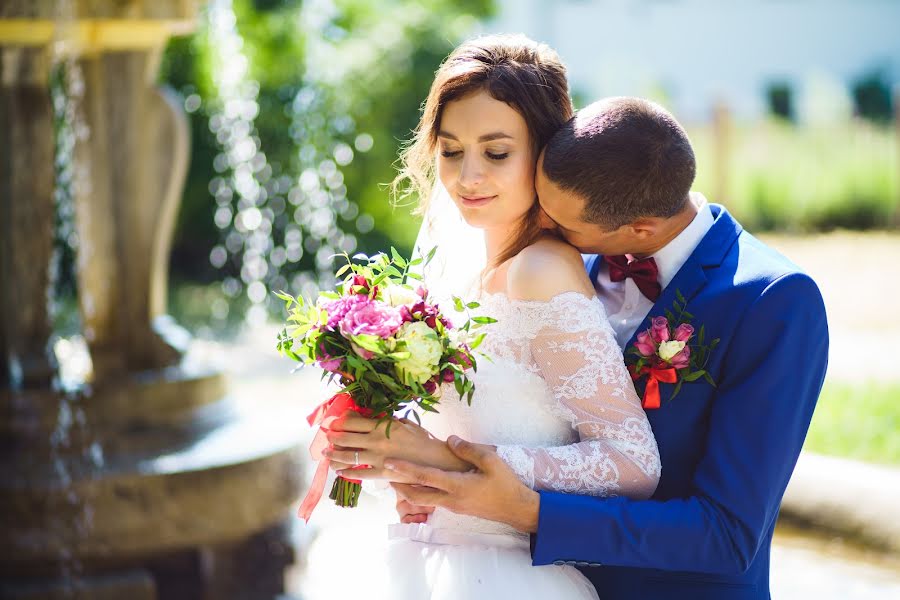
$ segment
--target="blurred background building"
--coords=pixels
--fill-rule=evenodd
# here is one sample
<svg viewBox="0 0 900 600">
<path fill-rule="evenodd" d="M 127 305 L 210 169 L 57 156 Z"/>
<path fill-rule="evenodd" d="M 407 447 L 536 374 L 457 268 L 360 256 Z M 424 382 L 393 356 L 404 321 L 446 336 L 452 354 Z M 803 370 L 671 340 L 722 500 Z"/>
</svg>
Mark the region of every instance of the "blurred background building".
<svg viewBox="0 0 900 600">
<path fill-rule="evenodd" d="M 725 100 L 740 119 L 763 118 L 772 111 L 777 91 L 790 97 L 791 114 L 803 123 L 846 117 L 854 110 L 853 97 L 875 81 L 885 85 L 900 81 L 900 40 L 895 27 L 900 20 L 900 4 L 887 0 L 863 0 L 855 3 L 842 0 L 743 0 L 736 2 L 717 2 L 713 0 L 573 0 L 554 2 L 547 0 L 499 0 L 497 16 L 490 20 L 490 30 L 521 31 L 556 48 L 569 68 L 575 94 L 583 101 L 610 95 L 638 95 L 658 98 L 685 120 L 700 121 L 709 119 L 711 99 Z"/>
</svg>

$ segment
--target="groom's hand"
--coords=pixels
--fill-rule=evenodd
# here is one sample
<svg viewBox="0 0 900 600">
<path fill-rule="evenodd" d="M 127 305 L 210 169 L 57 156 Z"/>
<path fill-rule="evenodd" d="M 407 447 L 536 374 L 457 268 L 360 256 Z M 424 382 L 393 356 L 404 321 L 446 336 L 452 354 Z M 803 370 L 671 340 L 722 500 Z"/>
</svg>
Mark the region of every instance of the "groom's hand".
<svg viewBox="0 0 900 600">
<path fill-rule="evenodd" d="M 456 513 L 470 515 L 505 523 L 522 532 L 537 532 L 539 497 L 538 493 L 525 486 L 490 446 L 472 444 L 452 435 L 447 442 L 453 453 L 461 459 L 475 466 L 475 470 L 463 473 L 448 472 L 394 459 L 385 462 L 385 468 L 397 474 L 398 478 L 409 483 L 391 483 L 400 498 L 414 505 L 440 506 Z"/>
</svg>

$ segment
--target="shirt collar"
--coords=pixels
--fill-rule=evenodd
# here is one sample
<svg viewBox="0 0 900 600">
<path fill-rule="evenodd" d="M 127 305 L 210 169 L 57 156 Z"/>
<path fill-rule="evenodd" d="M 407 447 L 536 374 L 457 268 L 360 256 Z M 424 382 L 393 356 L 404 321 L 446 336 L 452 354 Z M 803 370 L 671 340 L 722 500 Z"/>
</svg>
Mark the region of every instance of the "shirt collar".
<svg viewBox="0 0 900 600">
<path fill-rule="evenodd" d="M 714 223 L 714 218 L 709 205 L 705 197 L 699 193 L 691 192 L 691 200 L 697 207 L 697 214 L 690 224 L 670 242 L 652 256 L 655 261 L 659 271 L 658 280 L 663 289 L 669 284 L 705 236 Z"/>
</svg>

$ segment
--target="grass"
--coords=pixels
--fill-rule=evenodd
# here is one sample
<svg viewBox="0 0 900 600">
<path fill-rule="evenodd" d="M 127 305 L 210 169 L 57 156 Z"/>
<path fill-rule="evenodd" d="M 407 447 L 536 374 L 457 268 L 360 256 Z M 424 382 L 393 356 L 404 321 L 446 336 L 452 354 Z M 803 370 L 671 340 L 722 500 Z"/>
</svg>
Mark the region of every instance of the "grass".
<svg viewBox="0 0 900 600">
<path fill-rule="evenodd" d="M 768 120 L 748 125 L 735 124 L 730 130 L 727 156 L 724 161 L 726 177 L 725 192 L 716 189 L 719 166 L 715 153 L 712 127 L 706 126 L 688 128 L 698 159 L 698 176 L 694 188 L 707 194 L 711 201 L 725 204 L 744 225 L 754 230 L 776 230 L 792 232 L 828 231 L 836 228 L 859 229 L 886 229 L 900 224 L 900 158 L 898 154 L 898 136 L 891 126 L 875 126 L 862 120 L 818 126 L 795 126 L 779 121 Z"/>
<path fill-rule="evenodd" d="M 900 382 L 863 382 L 857 383 L 843 382 L 837 383 L 827 382 L 818 403 L 804 448 L 810 451 L 873 462 L 900 466 Z"/>
</svg>

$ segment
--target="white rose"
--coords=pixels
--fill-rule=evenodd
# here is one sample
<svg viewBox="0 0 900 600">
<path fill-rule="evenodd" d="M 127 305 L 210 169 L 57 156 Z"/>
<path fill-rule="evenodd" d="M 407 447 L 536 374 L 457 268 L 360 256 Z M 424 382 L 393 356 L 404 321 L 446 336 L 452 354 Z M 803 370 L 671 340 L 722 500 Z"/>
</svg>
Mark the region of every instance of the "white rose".
<svg viewBox="0 0 900 600">
<path fill-rule="evenodd" d="M 404 305 L 412 305 L 422 299 L 414 291 L 405 287 L 397 285 L 393 285 L 381 290 L 383 300 L 393 307 L 398 307 Z"/>
<path fill-rule="evenodd" d="M 684 349 L 686 342 L 672 340 L 674 341 L 669 341 L 661 342 L 658 349 L 658 354 L 661 359 L 668 361 Z"/>
<path fill-rule="evenodd" d="M 396 368 L 402 380 L 405 372 L 422 385 L 434 375 L 442 354 L 442 347 L 435 332 L 423 321 L 404 323 L 396 333 L 396 339 L 405 343 L 405 348 L 410 354 L 409 358 L 397 361 Z"/>
</svg>

